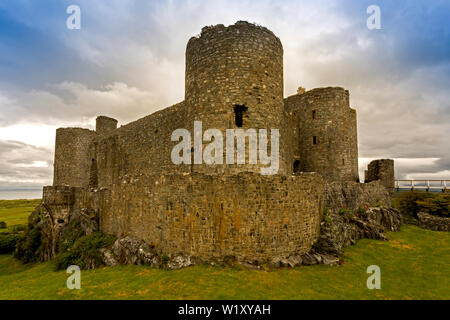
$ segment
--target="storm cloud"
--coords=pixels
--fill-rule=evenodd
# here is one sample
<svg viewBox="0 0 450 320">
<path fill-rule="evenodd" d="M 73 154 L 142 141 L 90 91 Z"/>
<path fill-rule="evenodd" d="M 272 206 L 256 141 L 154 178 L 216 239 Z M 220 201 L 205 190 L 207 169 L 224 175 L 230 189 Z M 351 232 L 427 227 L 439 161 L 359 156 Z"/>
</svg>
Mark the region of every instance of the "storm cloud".
<svg viewBox="0 0 450 320">
<path fill-rule="evenodd" d="M 95 118 L 99 113 L 115 117 L 123 124 L 178 102 L 184 99 L 184 52 L 188 39 L 199 33 L 203 26 L 222 23 L 228 25 L 244 19 L 270 28 L 283 42 L 285 57 L 285 96 L 295 94 L 297 87 L 343 86 L 351 92 L 351 106 L 358 111 L 361 172 L 369 160 L 377 158 L 395 158 L 397 178 L 450 178 L 450 150 L 448 146 L 450 110 L 450 4 L 445 1 L 377 1 L 381 9 L 382 30 L 369 30 L 366 26 L 366 9 L 373 1 L 251 1 L 247 0 L 233 1 L 151 1 L 123 0 L 77 1 L 82 13 L 82 30 L 68 30 L 65 25 L 67 7 L 72 1 L 38 1 L 7 0 L 0 3 L 0 158 L 3 164 L 0 174 L 0 186 L 19 185 L 38 185 L 51 183 L 54 131 L 58 126 L 79 126 L 93 128 Z"/>
</svg>

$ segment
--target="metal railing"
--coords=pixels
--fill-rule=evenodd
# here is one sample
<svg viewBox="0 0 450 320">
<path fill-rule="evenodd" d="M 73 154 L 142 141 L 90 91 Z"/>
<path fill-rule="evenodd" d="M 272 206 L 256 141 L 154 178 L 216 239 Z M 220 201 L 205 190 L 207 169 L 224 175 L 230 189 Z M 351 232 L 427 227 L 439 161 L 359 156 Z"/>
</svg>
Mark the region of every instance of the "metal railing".
<svg viewBox="0 0 450 320">
<path fill-rule="evenodd" d="M 439 190 L 445 192 L 450 189 L 450 180 L 419 180 L 413 179 L 415 180 L 395 180 L 395 190 L 397 191 L 404 190 L 408 190 L 412 191 L 417 190 L 423 190 L 427 191 Z"/>
</svg>

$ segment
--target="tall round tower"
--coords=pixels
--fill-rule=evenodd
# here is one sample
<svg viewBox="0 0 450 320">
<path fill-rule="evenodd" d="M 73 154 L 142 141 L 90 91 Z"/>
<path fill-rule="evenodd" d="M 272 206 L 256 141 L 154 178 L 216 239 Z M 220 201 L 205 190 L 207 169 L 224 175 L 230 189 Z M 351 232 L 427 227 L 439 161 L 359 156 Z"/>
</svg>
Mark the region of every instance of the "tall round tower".
<svg viewBox="0 0 450 320">
<path fill-rule="evenodd" d="M 334 181 L 359 181 L 358 166 L 357 128 L 356 111 L 349 106 L 349 92 L 341 87 L 316 88 L 302 94 L 295 95 L 288 98 L 288 103 L 296 111 L 298 120 L 300 157 L 299 162 L 299 171 L 308 172 L 318 172 L 328 179 Z"/>
<path fill-rule="evenodd" d="M 188 126 L 192 127 L 194 121 L 203 121 L 203 130 L 214 128 L 222 131 L 225 139 L 225 129 L 280 129 L 283 109 L 283 49 L 280 41 L 269 29 L 245 22 L 240 21 L 228 27 L 221 25 L 203 28 L 200 36 L 191 38 L 187 44 L 186 55 L 185 101 L 189 111 L 187 116 Z M 211 166 L 204 169 L 197 167 L 193 171 L 224 172 L 259 171 L 259 165 L 246 165 L 237 166 Z M 280 158 L 280 169 L 283 164 Z"/>
<path fill-rule="evenodd" d="M 60 128 L 56 130 L 55 152 L 54 161 L 54 175 L 53 186 L 60 186 L 83 187 L 89 187 L 90 177 L 90 172 L 93 159 L 93 155 L 92 144 L 97 137 L 97 133 L 88 129 L 74 128 Z"/>
</svg>

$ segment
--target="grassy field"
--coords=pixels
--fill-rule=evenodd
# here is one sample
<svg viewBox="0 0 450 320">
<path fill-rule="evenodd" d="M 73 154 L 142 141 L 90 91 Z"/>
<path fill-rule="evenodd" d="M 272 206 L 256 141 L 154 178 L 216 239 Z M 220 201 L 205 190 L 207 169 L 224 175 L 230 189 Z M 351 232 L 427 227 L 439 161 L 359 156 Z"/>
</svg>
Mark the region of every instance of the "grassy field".
<svg viewBox="0 0 450 320">
<path fill-rule="evenodd" d="M 243 268 L 226 268 L 207 266 L 197 266 L 175 271 L 153 269 L 143 266 L 123 266 L 86 271 L 82 271 L 82 290 L 67 290 L 66 285 L 67 274 L 63 271 L 55 272 L 52 262 L 25 266 L 8 255 L 0 255 L 0 299 L 450 299 L 450 233 L 423 230 L 411 225 L 404 225 L 400 232 L 388 234 L 390 241 L 361 240 L 354 246 L 346 250 L 343 265 L 331 267 L 324 265 L 267 271 L 250 270 Z M 369 290 L 366 286 L 367 277 L 366 270 L 369 265 L 378 265 L 381 269 L 381 290 Z"/>
<path fill-rule="evenodd" d="M 26 224 L 29 215 L 40 202 L 42 200 L 0 200 L 0 221 L 4 221 L 7 225 L 7 229 L 0 229 L 0 233 L 10 232 L 13 226 L 18 225 L 22 225 Z"/>
</svg>

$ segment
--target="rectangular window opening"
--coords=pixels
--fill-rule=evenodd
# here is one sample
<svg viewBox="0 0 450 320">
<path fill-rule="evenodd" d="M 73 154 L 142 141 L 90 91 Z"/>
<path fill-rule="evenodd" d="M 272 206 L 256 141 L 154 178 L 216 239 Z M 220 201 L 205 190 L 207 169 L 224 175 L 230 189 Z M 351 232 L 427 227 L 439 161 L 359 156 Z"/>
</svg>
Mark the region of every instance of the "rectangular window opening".
<svg viewBox="0 0 450 320">
<path fill-rule="evenodd" d="M 235 106 L 234 104 L 235 121 L 235 125 L 240 128 L 241 127 L 243 126 L 244 116 L 248 109 L 245 105 L 240 105 L 236 104 Z"/>
<path fill-rule="evenodd" d="M 299 160 L 295 160 L 293 164 L 293 173 L 296 174 L 300 172 L 300 162 Z"/>
</svg>

